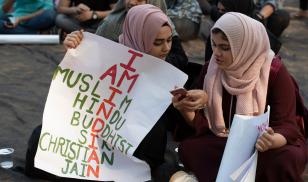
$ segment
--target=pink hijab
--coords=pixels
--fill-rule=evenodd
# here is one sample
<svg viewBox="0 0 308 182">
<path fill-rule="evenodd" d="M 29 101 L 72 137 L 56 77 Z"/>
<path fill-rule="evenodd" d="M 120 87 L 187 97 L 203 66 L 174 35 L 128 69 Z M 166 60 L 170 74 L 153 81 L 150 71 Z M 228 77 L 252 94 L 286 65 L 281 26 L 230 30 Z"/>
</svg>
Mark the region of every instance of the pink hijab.
<svg viewBox="0 0 308 182">
<path fill-rule="evenodd" d="M 123 33 L 119 37 L 119 42 L 129 47 L 134 49 L 145 53 L 149 53 L 153 46 L 154 41 L 160 30 L 163 25 L 166 24 L 171 28 L 171 26 L 168 21 L 168 17 L 157 7 L 150 4 L 146 4 L 144 5 L 140 5 L 132 7 L 128 12 L 123 24 Z"/>
<path fill-rule="evenodd" d="M 258 115 L 264 113 L 266 101 L 269 75 L 271 64 L 274 54 L 270 47 L 269 39 L 263 24 L 245 15 L 239 13 L 231 12 L 222 16 L 215 24 L 213 28 L 217 28 L 223 31 L 227 37 L 230 45 L 233 58 L 233 63 L 227 68 L 223 70 L 219 68 L 215 61 L 215 57 L 213 55 L 211 58 L 207 73 L 204 80 L 204 88 L 208 94 L 209 98 L 208 107 L 205 111 L 211 130 L 218 136 L 225 137 L 228 133 L 226 130 L 223 114 L 222 105 L 222 95 L 223 87 L 232 95 L 236 96 L 237 100 L 236 109 L 236 114 L 247 115 Z"/>
</svg>

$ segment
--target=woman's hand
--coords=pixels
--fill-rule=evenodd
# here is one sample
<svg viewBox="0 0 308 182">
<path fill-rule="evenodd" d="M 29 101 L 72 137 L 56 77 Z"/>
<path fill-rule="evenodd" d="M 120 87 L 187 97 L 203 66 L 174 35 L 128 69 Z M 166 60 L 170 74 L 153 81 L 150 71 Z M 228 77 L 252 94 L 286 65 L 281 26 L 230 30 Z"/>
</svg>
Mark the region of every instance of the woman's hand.
<svg viewBox="0 0 308 182">
<path fill-rule="evenodd" d="M 179 94 L 174 96 L 172 99 L 173 106 L 178 110 L 179 110 L 189 125 L 193 127 L 194 126 L 193 122 L 195 115 L 195 111 L 199 109 L 201 109 L 205 107 L 208 100 L 208 96 L 206 92 L 202 90 L 189 90 L 184 98 L 183 97 L 183 96 Z"/>
<path fill-rule="evenodd" d="M 175 96 L 172 101 L 175 108 L 176 108 L 180 111 L 189 111 L 191 112 L 200 109 L 204 108 L 207 104 L 208 100 L 208 96 L 206 92 L 203 90 L 189 90 L 184 98 L 180 100 L 180 96 Z"/>
<path fill-rule="evenodd" d="M 285 137 L 280 134 L 274 132 L 274 130 L 270 127 L 268 128 L 267 128 L 265 132 L 259 137 L 255 146 L 258 151 L 260 152 L 264 152 L 270 149 L 278 148 L 283 146 L 286 145 L 287 141 L 286 141 Z"/>
<path fill-rule="evenodd" d="M 83 30 L 79 30 L 81 31 L 75 31 L 69 34 L 68 34 L 63 42 L 63 44 L 66 49 L 75 48 L 80 44 L 83 38 Z"/>
<path fill-rule="evenodd" d="M 78 21 L 82 22 L 92 19 L 93 11 L 84 11 L 82 12 L 75 16 L 75 17 Z"/>
<path fill-rule="evenodd" d="M 90 8 L 86 5 L 82 3 L 80 3 L 80 5 L 79 3 L 77 7 L 78 9 L 78 14 L 86 11 L 90 11 Z"/>
</svg>

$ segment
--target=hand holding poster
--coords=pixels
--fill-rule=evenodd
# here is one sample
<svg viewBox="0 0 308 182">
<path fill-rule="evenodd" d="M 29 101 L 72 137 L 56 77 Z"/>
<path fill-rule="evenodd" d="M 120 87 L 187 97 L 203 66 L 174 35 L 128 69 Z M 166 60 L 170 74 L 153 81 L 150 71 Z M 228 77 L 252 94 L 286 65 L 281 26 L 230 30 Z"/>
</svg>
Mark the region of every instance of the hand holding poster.
<svg viewBox="0 0 308 182">
<path fill-rule="evenodd" d="M 172 95 L 168 92 L 176 86 L 183 86 L 187 79 L 186 75 L 168 63 L 148 55 L 136 51 L 98 36 L 85 32 L 83 40 L 77 49 L 68 51 L 63 60 L 55 71 L 53 77 L 45 107 L 43 118 L 43 125 L 37 153 L 35 159 L 35 167 L 39 168 L 59 176 L 84 179 L 110 181 L 145 181 L 150 179 L 150 170 L 147 164 L 132 156 L 138 145 L 154 125 L 170 104 Z"/>
<path fill-rule="evenodd" d="M 252 116 L 234 115 L 230 131 L 226 145 L 221 163 L 216 181 L 221 182 L 242 181 L 242 178 L 245 178 L 246 182 L 252 180 L 250 181 L 254 181 L 257 161 L 257 154 L 252 155 L 255 150 L 255 145 L 257 140 L 261 133 L 265 131 L 268 126 L 270 111 L 269 105 L 267 112 L 261 115 L 257 116 Z"/>
</svg>

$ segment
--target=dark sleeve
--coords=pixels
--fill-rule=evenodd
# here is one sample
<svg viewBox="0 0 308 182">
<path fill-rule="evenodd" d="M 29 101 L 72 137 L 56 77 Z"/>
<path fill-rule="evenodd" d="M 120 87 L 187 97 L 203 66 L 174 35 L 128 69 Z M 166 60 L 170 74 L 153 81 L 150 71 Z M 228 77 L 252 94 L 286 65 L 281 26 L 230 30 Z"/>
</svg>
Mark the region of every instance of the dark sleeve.
<svg viewBox="0 0 308 182">
<path fill-rule="evenodd" d="M 197 112 L 196 110 L 196 115 L 193 122 L 194 122 L 194 127 L 189 126 L 185 121 L 184 119 L 177 123 L 176 128 L 174 134 L 174 139 L 177 141 L 181 141 L 192 136 L 198 136 L 203 135 L 206 133 L 210 132 L 210 131 L 207 119 L 204 114 L 204 111 L 202 110 L 198 110 Z"/>
<path fill-rule="evenodd" d="M 271 70 L 268 89 L 267 103 L 271 106 L 270 121 L 270 125 L 276 133 L 283 135 L 286 139 L 288 144 L 294 144 L 300 136 L 300 131 L 296 123 L 296 103 L 295 90 L 294 85 L 291 79 L 289 74 L 284 65 L 281 66 L 277 73 L 274 80 L 270 78 L 273 77 L 273 73 Z"/>
<path fill-rule="evenodd" d="M 181 44 L 180 38 L 178 36 L 174 36 L 172 39 L 172 44 L 170 52 L 167 56 L 166 59 L 167 62 L 173 65 L 179 69 L 183 71 L 185 71 L 185 69 L 188 63 L 188 59 L 183 48 Z"/>
</svg>

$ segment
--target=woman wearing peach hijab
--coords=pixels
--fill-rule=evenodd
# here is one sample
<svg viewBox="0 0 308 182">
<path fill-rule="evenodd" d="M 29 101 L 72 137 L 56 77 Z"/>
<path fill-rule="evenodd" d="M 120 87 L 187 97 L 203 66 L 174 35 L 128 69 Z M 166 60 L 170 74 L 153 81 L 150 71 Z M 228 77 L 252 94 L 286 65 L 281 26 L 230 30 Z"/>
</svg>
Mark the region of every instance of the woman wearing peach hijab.
<svg viewBox="0 0 308 182">
<path fill-rule="evenodd" d="M 215 181 L 234 114 L 251 115 L 264 114 L 266 104 L 271 106 L 271 111 L 269 127 L 264 134 L 259 137 L 256 144 L 256 148 L 259 152 L 256 176 L 256 181 L 302 181 L 301 175 L 305 167 L 306 159 L 306 148 L 304 136 L 297 124 L 296 113 L 295 87 L 288 72 L 281 62 L 279 57 L 275 57 L 271 49 L 266 31 L 262 24 L 243 14 L 231 12 L 224 15 L 217 21 L 211 31 L 213 52 L 210 62 L 203 71 L 199 86 L 200 90 L 189 90 L 184 99 L 179 99 L 180 95 L 174 96 L 173 101 L 174 107 L 180 111 L 186 122 L 179 124 L 177 132 L 178 136 L 185 134 L 179 147 L 179 154 L 184 166 L 196 176 L 199 181 Z M 274 78 L 273 70 L 277 64 L 281 65 Z"/>
</svg>

